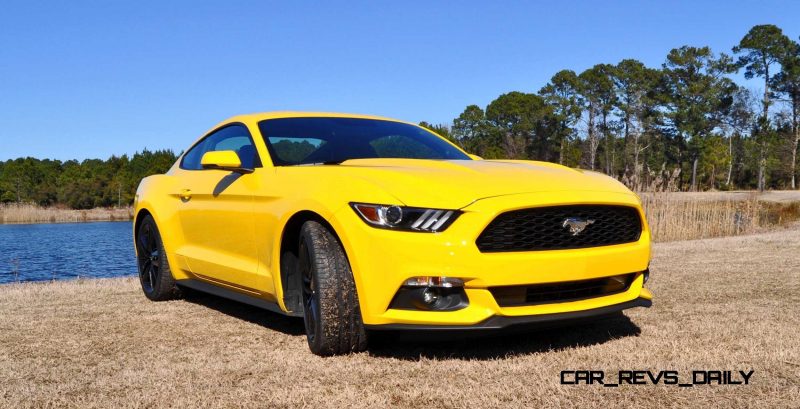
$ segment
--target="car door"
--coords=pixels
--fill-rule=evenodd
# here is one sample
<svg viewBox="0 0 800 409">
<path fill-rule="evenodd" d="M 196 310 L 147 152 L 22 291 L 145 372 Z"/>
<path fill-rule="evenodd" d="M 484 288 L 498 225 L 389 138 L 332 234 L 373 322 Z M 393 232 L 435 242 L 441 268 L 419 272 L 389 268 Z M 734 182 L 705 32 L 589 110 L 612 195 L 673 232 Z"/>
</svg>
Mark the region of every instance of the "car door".
<svg viewBox="0 0 800 409">
<path fill-rule="evenodd" d="M 258 284 L 258 270 L 254 215 L 254 193 L 259 187 L 260 176 L 263 169 L 248 129 L 243 124 L 232 124 L 212 132 L 186 153 L 180 165 L 176 196 L 180 197 L 178 213 L 185 243 L 179 252 L 185 259 L 192 273 L 200 278 L 234 288 L 255 288 Z M 252 173 L 239 173 L 226 170 L 204 169 L 199 163 L 204 153 L 231 149 L 237 152 L 244 167 L 255 169 Z"/>
</svg>

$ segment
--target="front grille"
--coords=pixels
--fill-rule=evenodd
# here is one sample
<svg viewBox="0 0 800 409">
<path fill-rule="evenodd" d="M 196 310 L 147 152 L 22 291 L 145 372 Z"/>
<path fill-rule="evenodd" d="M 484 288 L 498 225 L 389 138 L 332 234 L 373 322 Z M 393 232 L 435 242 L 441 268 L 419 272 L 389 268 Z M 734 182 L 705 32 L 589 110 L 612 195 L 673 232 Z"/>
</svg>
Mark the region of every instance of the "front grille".
<svg viewBox="0 0 800 409">
<path fill-rule="evenodd" d="M 633 273 L 624 275 L 577 281 L 529 285 L 493 287 L 489 289 L 500 307 L 522 306 L 561 302 L 567 302 L 615 294 L 627 291 L 637 274 Z"/>
<path fill-rule="evenodd" d="M 642 226 L 638 211 L 634 207 L 607 205 L 566 205 L 559 206 L 532 208 L 505 212 L 496 217 L 479 236 L 476 242 L 478 249 L 482 252 L 503 252 L 572 249 L 602 246 L 634 242 L 641 236 Z M 565 223 L 568 218 L 591 222 L 579 234 L 573 234 Z"/>
</svg>

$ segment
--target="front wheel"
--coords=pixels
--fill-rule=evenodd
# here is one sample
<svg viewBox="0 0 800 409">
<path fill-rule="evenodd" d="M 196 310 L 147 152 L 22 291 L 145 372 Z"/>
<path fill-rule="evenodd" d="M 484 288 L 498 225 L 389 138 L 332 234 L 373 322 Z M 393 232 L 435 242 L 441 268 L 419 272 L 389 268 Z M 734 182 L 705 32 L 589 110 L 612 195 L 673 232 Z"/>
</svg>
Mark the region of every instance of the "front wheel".
<svg viewBox="0 0 800 409">
<path fill-rule="evenodd" d="M 146 297 L 153 301 L 162 301 L 180 298 L 181 292 L 173 278 L 161 237 L 155 222 L 151 215 L 146 215 L 139 226 L 137 233 L 136 242 L 138 269 L 141 287 Z"/>
<path fill-rule="evenodd" d="M 302 280 L 301 284 L 306 334 L 309 346 L 313 353 L 324 356 L 363 351 L 367 346 L 366 332 L 362 320 L 353 276 L 346 256 L 336 237 L 323 225 L 314 221 L 308 221 L 301 228 L 298 259 L 299 274 Z"/>
</svg>

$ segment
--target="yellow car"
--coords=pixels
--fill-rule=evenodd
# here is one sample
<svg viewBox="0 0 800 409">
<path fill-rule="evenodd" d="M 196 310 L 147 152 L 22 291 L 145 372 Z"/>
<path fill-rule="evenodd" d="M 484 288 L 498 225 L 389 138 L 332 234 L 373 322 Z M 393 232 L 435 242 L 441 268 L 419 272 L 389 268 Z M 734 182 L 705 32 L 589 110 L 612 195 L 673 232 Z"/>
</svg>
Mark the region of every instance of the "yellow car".
<svg viewBox="0 0 800 409">
<path fill-rule="evenodd" d="M 644 286 L 649 274 L 650 236 L 639 198 L 616 180 L 603 175 L 544 162 L 509 160 L 481 160 L 428 130 L 410 123 L 372 116 L 323 113 L 278 112 L 237 116 L 221 123 L 188 148 L 167 173 L 144 178 L 136 192 L 134 234 L 141 285 L 146 296 L 155 301 L 178 298 L 186 288 L 215 294 L 293 316 L 303 316 L 310 350 L 323 356 L 366 349 L 368 329 L 488 329 L 606 315 L 637 306 L 650 306 L 652 295 Z"/>
</svg>

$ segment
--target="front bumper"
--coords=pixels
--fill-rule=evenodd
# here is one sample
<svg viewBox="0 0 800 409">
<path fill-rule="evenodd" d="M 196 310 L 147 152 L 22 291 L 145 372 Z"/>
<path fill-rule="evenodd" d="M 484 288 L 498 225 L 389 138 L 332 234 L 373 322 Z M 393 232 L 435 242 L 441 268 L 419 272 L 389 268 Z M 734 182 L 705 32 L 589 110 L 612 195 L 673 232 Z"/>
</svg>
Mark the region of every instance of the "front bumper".
<svg viewBox="0 0 800 409">
<path fill-rule="evenodd" d="M 640 239 L 634 243 L 582 249 L 502 253 L 481 253 L 474 242 L 486 226 L 500 213 L 529 207 L 576 204 L 616 204 L 636 207 L 644 219 L 638 199 L 632 194 L 597 192 L 544 192 L 540 193 L 502 196 L 480 200 L 462 209 L 464 213 L 445 231 L 437 234 L 394 231 L 374 228 L 367 225 L 348 207 L 340 209 L 331 220 L 340 237 L 351 264 L 360 302 L 363 322 L 369 326 L 391 328 L 496 328 L 523 322 L 560 320 L 594 311 L 602 315 L 611 306 L 627 308 L 649 304 L 652 296 L 643 286 L 643 271 L 647 269 L 650 258 L 650 234 L 645 221 Z M 489 291 L 490 287 L 563 282 L 611 276 L 636 272 L 633 283 L 623 292 L 575 301 L 507 307 L 501 307 Z M 394 296 L 405 281 L 414 276 L 442 276 L 462 278 L 469 303 L 465 308 L 453 311 L 429 311 L 388 308 Z"/>
<path fill-rule="evenodd" d="M 474 325 L 439 325 L 417 324 L 397 324 L 367 325 L 370 330 L 414 330 L 437 331 L 460 331 L 483 330 L 502 330 L 514 327 L 534 326 L 545 325 L 553 323 L 563 323 L 606 316 L 634 307 L 649 307 L 653 304 L 649 298 L 638 298 L 634 300 L 618 304 L 588 310 L 548 314 L 509 317 L 496 315 Z"/>
</svg>

